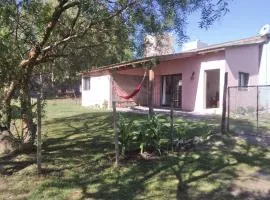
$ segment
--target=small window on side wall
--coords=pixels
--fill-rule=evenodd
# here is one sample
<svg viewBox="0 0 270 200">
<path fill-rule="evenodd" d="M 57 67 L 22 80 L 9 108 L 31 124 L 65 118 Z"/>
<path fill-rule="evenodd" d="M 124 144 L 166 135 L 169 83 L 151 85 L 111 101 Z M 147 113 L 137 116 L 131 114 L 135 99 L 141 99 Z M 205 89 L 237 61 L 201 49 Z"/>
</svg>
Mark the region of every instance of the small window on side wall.
<svg viewBox="0 0 270 200">
<path fill-rule="evenodd" d="M 239 72 L 239 76 L 238 85 L 240 87 L 247 87 L 249 82 L 249 73 Z"/>
<path fill-rule="evenodd" d="M 90 77 L 84 77 L 83 80 L 83 90 L 85 91 L 89 91 L 90 89 Z"/>
</svg>

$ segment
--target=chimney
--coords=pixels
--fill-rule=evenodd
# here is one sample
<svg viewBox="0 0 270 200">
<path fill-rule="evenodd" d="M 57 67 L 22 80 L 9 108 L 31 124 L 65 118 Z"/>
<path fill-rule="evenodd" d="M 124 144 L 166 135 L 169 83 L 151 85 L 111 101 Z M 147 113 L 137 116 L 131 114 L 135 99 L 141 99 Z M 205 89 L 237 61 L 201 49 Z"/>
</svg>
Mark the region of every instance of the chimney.
<svg viewBox="0 0 270 200">
<path fill-rule="evenodd" d="M 198 49 L 208 46 L 208 44 L 204 43 L 199 40 L 194 40 L 196 41 L 191 41 L 184 44 L 183 43 L 182 50 L 183 51 L 187 51 L 191 50 Z"/>
<path fill-rule="evenodd" d="M 147 35 L 144 40 L 144 57 L 146 57 L 162 55 L 170 54 L 174 53 L 173 42 L 173 37 L 168 34 L 164 35 L 155 36 L 151 35 Z"/>
</svg>

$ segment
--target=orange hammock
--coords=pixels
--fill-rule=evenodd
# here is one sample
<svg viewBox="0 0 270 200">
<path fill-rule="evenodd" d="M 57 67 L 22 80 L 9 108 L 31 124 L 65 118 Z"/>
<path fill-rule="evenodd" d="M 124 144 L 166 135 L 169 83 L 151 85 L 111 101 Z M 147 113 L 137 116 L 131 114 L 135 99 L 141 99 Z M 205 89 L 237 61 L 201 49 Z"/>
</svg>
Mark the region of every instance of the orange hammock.
<svg viewBox="0 0 270 200">
<path fill-rule="evenodd" d="M 132 98 L 138 94 L 138 93 L 141 89 L 143 83 L 145 79 L 147 73 L 147 69 L 144 74 L 143 78 L 139 85 L 135 86 L 137 87 L 132 91 L 133 92 L 127 95 L 117 95 L 120 97 L 127 100 Z"/>
</svg>

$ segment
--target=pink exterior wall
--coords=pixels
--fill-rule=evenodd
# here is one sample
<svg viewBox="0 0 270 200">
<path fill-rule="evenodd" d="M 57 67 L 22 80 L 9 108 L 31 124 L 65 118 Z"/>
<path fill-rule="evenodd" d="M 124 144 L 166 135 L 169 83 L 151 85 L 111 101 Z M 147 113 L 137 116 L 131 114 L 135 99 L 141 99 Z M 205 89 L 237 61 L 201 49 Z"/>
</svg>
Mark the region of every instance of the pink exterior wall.
<svg viewBox="0 0 270 200">
<path fill-rule="evenodd" d="M 219 60 L 224 60 L 224 53 L 221 53 L 202 55 L 192 57 L 183 59 L 179 59 L 163 62 L 162 62 L 154 69 L 155 75 L 155 79 L 157 79 L 160 81 L 156 81 L 160 84 L 155 84 L 155 91 L 160 91 L 155 93 L 154 101 L 157 106 L 161 105 L 160 104 L 160 96 L 161 84 L 160 80 L 161 75 L 182 74 L 182 109 L 188 111 L 193 111 L 195 106 L 195 102 L 197 93 L 198 82 L 201 65 L 202 62 L 205 62 Z M 191 79 L 192 72 L 195 72 L 193 79 Z"/>
<path fill-rule="evenodd" d="M 119 73 L 115 74 L 114 75 L 112 82 L 113 99 L 117 101 L 133 101 L 138 105 L 147 105 L 147 97 L 148 99 L 147 92 L 147 85 L 148 81 L 146 76 L 145 80 L 142 85 L 139 93 L 133 97 L 127 100 L 121 97 L 122 96 L 127 96 L 131 94 L 140 83 L 142 81 L 143 77 L 144 76 L 137 75 L 131 74 L 133 75 L 125 74 L 117 74 Z"/>
<path fill-rule="evenodd" d="M 162 76 L 156 75 L 154 81 L 154 95 L 153 102 L 154 106 L 160 107 L 158 106 L 160 106 L 161 92 L 161 77 Z"/>
<path fill-rule="evenodd" d="M 251 46 L 246 46 L 234 48 L 227 49 L 225 53 L 227 65 L 228 77 L 228 86 L 238 86 L 239 72 L 249 73 L 249 85 L 258 85 L 259 63 L 259 45 L 253 45 Z M 230 91 L 230 107 L 231 111 L 237 111 L 240 107 L 247 108 L 256 107 L 256 103 L 257 95 L 256 88 L 251 88 L 240 90 L 236 88 L 232 88 Z"/>
<path fill-rule="evenodd" d="M 226 49 L 225 53 L 225 57 L 227 62 L 228 80 L 228 86 L 238 86 L 238 73 L 241 72 L 249 73 L 249 85 L 257 85 L 258 83 L 259 61 L 259 45 L 253 45 L 251 46 L 246 46 Z"/>
<path fill-rule="evenodd" d="M 154 80 L 154 94 L 153 100 L 154 106 L 160 106 L 161 92 L 161 76 L 163 75 L 182 74 L 182 110 L 190 111 L 194 111 L 196 97 L 198 88 L 198 83 L 200 71 L 202 63 L 206 63 L 220 60 L 224 60 L 224 52 L 217 53 L 204 55 L 198 55 L 193 57 L 181 59 L 175 59 L 173 60 L 160 62 L 160 64 L 154 68 L 155 79 Z M 137 68 L 138 69 L 132 69 L 119 71 L 118 73 L 124 75 L 144 76 L 143 75 L 146 70 Z M 119 85 L 126 95 L 130 92 L 130 89 L 127 90 L 125 85 L 119 83 Z M 141 91 L 142 95 L 147 95 L 147 92 Z M 191 80 L 191 76 L 194 71 L 194 76 Z M 216 66 L 219 67 L 225 67 L 223 66 Z M 128 84 L 128 82 L 125 83 Z"/>
<path fill-rule="evenodd" d="M 205 108 L 204 95 L 206 93 L 204 83 L 204 76 L 205 70 L 214 69 L 220 69 L 220 102 L 222 99 L 225 70 L 228 72 L 228 86 L 238 86 L 238 72 L 245 72 L 250 74 L 249 85 L 256 85 L 258 80 L 259 60 L 259 45 L 251 45 L 253 46 L 248 46 L 229 48 L 224 51 L 216 52 L 193 56 L 193 57 L 177 59 L 166 61 L 161 61 L 154 69 L 155 78 L 154 81 L 154 93 L 153 102 L 155 106 L 160 106 L 161 92 L 161 76 L 163 75 L 182 74 L 182 109 L 187 111 L 200 110 Z M 140 81 L 145 72 L 144 69 L 137 68 L 126 70 L 118 71 L 119 74 L 126 75 L 141 76 L 131 83 L 126 79 L 125 84 L 118 82 L 119 86 L 123 89 L 125 94 L 129 94 L 134 87 L 135 83 Z M 144 89 L 140 92 L 139 96 L 147 96 L 147 90 L 148 76 L 146 79 Z M 253 102 L 248 102 L 247 97 L 245 99 L 248 105 L 253 105 Z M 132 85 L 132 88 L 126 88 L 128 84 Z M 194 71 L 194 76 L 191 80 L 191 76 Z M 147 98 L 144 98 L 143 102 L 145 102 Z M 249 98 L 253 100 L 257 98 Z M 239 99 L 241 95 L 239 92 Z M 222 105 L 221 101 L 220 105 Z"/>
<path fill-rule="evenodd" d="M 143 76 L 145 72 L 145 69 L 140 68 L 137 68 L 133 69 L 123 70 L 116 72 L 120 74 L 134 75 Z"/>
</svg>

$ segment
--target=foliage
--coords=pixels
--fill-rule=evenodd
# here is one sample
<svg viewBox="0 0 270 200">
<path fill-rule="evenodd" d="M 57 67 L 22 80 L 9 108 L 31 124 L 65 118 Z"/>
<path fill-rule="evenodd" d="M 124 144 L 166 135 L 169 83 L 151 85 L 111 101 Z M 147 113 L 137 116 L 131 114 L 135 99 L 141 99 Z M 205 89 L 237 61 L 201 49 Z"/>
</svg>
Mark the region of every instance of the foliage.
<svg viewBox="0 0 270 200">
<path fill-rule="evenodd" d="M 205 123 L 199 122 L 196 123 L 188 121 L 181 120 L 175 125 L 174 129 L 176 137 L 174 138 L 173 143 L 176 147 L 176 149 L 181 150 L 188 150 L 192 148 L 195 148 L 196 146 L 197 145 L 203 141 L 205 141 L 209 135 L 213 134 L 213 127 L 210 126 Z"/>
<path fill-rule="evenodd" d="M 117 169 L 113 166 L 114 160 L 114 145 L 112 141 L 113 136 L 111 113 L 98 110 L 85 109 L 71 101 L 49 100 L 46 107 L 48 117 L 44 123 L 44 130 L 49 136 L 43 140 L 43 161 L 44 176 L 36 176 L 36 154 L 21 154 L 12 156 L 8 158 L 0 158 L 0 162 L 6 175 L 0 175 L 0 199 L 29 199 L 50 200 L 55 199 L 60 200 L 71 199 L 75 200 L 84 199 L 116 199 L 120 200 L 143 199 L 153 199 L 157 200 L 172 199 L 209 199 L 213 200 L 228 199 L 242 200 L 247 198 L 254 199 L 269 199 L 269 180 L 265 178 L 270 175 L 270 150 L 268 145 L 267 149 L 247 144 L 240 137 L 226 136 L 215 137 L 197 151 L 183 152 L 181 154 L 171 153 L 159 159 L 150 161 L 138 160 L 134 162 L 126 162 Z M 128 121 L 133 119 L 135 124 L 140 124 L 147 119 L 146 115 L 131 113 L 123 113 L 123 117 Z M 192 127 L 201 122 L 210 123 L 208 118 L 199 121 L 189 122 Z M 216 126 L 221 121 L 216 118 Z M 180 184 L 188 186 L 182 188 Z"/>
<path fill-rule="evenodd" d="M 197 12 L 201 14 L 200 26 L 206 28 L 226 13 L 228 9 L 228 0 L 198 0 L 194 1 L 178 0 L 139 0 L 121 0 L 117 1 L 105 0 L 98 1 L 90 0 L 32 0 L 2 0 L 0 4 L 0 99 L 0 121 L 9 128 L 11 120 L 10 107 L 11 99 L 15 92 L 19 90 L 20 108 L 20 115 L 25 127 L 24 134 L 29 135 L 29 143 L 33 143 L 35 136 L 33 128 L 33 122 L 30 84 L 37 84 L 31 81 L 31 77 L 43 73 L 50 74 L 52 81 L 58 84 L 62 82 L 76 81 L 76 75 L 92 66 L 100 66 L 130 59 L 141 52 L 144 37 L 148 34 L 154 35 L 175 32 L 181 41 L 186 38 L 185 29 L 187 18 L 191 13 Z"/>
<path fill-rule="evenodd" d="M 252 114 L 253 114 L 257 111 L 256 110 L 254 106 L 247 106 L 247 110 L 246 108 L 247 113 Z"/>
<path fill-rule="evenodd" d="M 241 107 L 237 107 L 236 112 L 236 114 L 245 115 L 246 113 L 246 109 L 244 107 L 240 106 Z"/>
<path fill-rule="evenodd" d="M 134 127 L 134 121 L 132 120 L 127 121 L 127 120 L 124 116 L 120 115 L 119 116 L 119 120 L 117 125 L 119 133 L 119 139 L 121 151 L 121 155 L 124 156 L 125 156 L 126 151 L 130 145 L 134 137 L 134 131 L 133 133 Z"/>
<path fill-rule="evenodd" d="M 198 136 L 205 138 L 206 137 L 213 132 L 213 127 L 212 127 L 207 124 L 203 122 L 199 122 L 195 123 L 190 121 L 178 120 L 178 121 L 175 126 L 176 138 L 178 139 L 187 140 L 195 137 Z"/>
<path fill-rule="evenodd" d="M 139 143 L 141 153 L 142 153 L 146 150 L 154 150 L 160 153 L 161 155 L 161 140 L 164 135 L 164 126 L 161 121 L 160 118 L 160 116 L 156 115 L 152 115 L 154 116 L 149 117 L 142 125 L 139 133 L 137 138 Z"/>
</svg>

